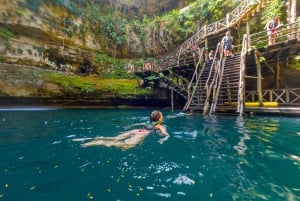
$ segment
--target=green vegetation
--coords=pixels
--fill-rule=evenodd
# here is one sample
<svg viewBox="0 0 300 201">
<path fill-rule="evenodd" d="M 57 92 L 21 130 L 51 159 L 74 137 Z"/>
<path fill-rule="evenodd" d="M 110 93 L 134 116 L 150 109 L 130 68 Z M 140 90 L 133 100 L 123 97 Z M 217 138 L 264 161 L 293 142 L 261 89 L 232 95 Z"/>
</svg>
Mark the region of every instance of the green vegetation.
<svg viewBox="0 0 300 201">
<path fill-rule="evenodd" d="M 81 77 L 77 76 L 68 76 L 61 74 L 54 73 L 51 73 L 45 77 L 49 81 L 59 85 L 68 90 L 71 90 L 75 92 L 77 90 L 79 90 L 79 92 L 83 92 L 87 93 L 94 92 L 95 89 L 94 84 L 95 83 L 88 82 L 82 79 Z"/>
<path fill-rule="evenodd" d="M 155 85 L 156 81 L 164 77 L 164 74 L 162 73 L 158 73 L 160 74 L 153 74 L 145 78 L 146 81 L 147 79 L 148 83 L 148 84 L 151 88 Z"/>
<path fill-rule="evenodd" d="M 171 36 L 176 40 L 171 42 L 179 44 L 181 43 L 197 31 L 197 29 L 205 25 L 205 24 L 209 24 L 218 20 L 224 18 L 226 13 L 231 11 L 238 3 L 235 1 L 228 0 L 222 1 L 200 0 L 196 0 L 188 6 L 185 11 L 180 11 L 176 9 L 169 12 L 161 16 L 156 16 L 149 24 L 152 28 L 158 32 L 161 32 L 161 29 L 155 29 L 163 24 L 165 28 L 164 31 L 164 35 Z"/>
<path fill-rule="evenodd" d="M 292 59 L 290 63 L 289 62 L 288 66 L 293 69 L 297 69 L 300 70 L 300 55 L 298 55 L 293 59 Z"/>
<path fill-rule="evenodd" d="M 96 63 L 100 65 L 102 70 L 102 75 L 100 75 L 104 78 L 119 79 L 123 78 L 132 79 L 135 77 L 132 74 L 128 73 L 124 67 L 125 65 L 125 63 L 118 59 L 113 59 L 115 58 L 110 57 L 106 54 L 99 52 L 98 52 L 95 59 Z"/>
<path fill-rule="evenodd" d="M 0 39 L 2 39 L 6 48 L 9 48 L 10 47 L 9 40 L 10 38 L 15 37 L 13 33 L 8 30 L 4 28 L 0 28 Z"/>
<path fill-rule="evenodd" d="M 104 35 L 112 45 L 114 45 L 115 48 L 120 48 L 122 45 L 127 43 L 126 28 L 125 29 L 127 22 L 124 18 L 119 18 L 115 16 L 111 15 L 106 15 L 108 16 L 104 16 L 100 19 L 101 25 L 100 32 L 100 35 Z"/>
<path fill-rule="evenodd" d="M 0 37 L 5 40 L 10 39 L 8 38 L 14 37 L 14 34 L 12 33 L 8 30 L 4 28 L 0 28 Z"/>
<path fill-rule="evenodd" d="M 62 19 L 58 18 L 54 21 L 50 21 L 50 27 L 56 29 L 61 29 L 65 36 L 72 37 L 77 34 L 84 38 L 86 32 L 90 32 L 95 34 L 96 40 L 101 47 L 112 50 L 112 56 L 115 57 L 119 52 L 126 53 L 128 46 L 128 37 L 132 35 L 131 32 L 134 32 L 136 38 L 137 36 L 143 45 L 147 40 L 147 33 L 152 32 L 151 37 L 155 43 L 155 40 L 167 49 L 171 46 L 175 46 L 179 44 L 196 32 L 197 28 L 225 17 L 225 13 L 231 11 L 238 1 L 224 0 L 226 1 L 196 0 L 185 1 L 190 3 L 189 7 L 186 11 L 182 12 L 176 9 L 164 14 L 152 17 L 157 11 L 152 9 L 153 13 L 147 13 L 141 12 L 139 17 L 137 13 L 129 11 L 124 13 L 121 8 L 126 4 L 117 1 L 113 4 L 105 2 L 98 2 L 78 0 L 71 1 L 61 0 L 51 0 L 46 3 L 58 7 L 62 7 L 65 11 L 64 26 L 62 29 Z M 43 1 L 41 0 L 25 0 L 25 2 L 18 4 L 35 12 L 39 12 L 40 7 Z M 78 17 L 82 20 L 82 24 L 77 25 L 72 21 Z M 166 6 L 161 2 L 156 2 L 157 5 Z M 98 5 L 103 3 L 103 7 Z"/>
<path fill-rule="evenodd" d="M 51 0 L 46 3 L 58 7 L 63 7 L 66 12 L 69 16 L 65 19 L 65 27 L 63 30 L 66 36 L 71 37 L 78 32 L 82 37 L 87 30 L 95 34 L 99 42 L 102 47 L 112 47 L 115 56 L 117 50 L 126 48 L 128 42 L 129 30 L 133 30 L 143 43 L 145 42 L 147 30 L 151 29 L 153 32 L 152 36 L 158 36 L 158 41 L 162 40 L 161 37 L 165 37 L 164 40 L 176 45 L 182 42 L 194 33 L 198 28 L 216 21 L 225 17 L 226 13 L 230 12 L 241 1 L 223 0 L 218 0 L 214 1 L 210 0 L 190 0 L 185 2 L 191 3 L 183 13 L 176 9 L 164 14 L 152 16 L 156 14 L 156 10 L 152 10 L 153 13 L 148 13 L 142 12 L 138 14 L 129 10 L 123 12 L 121 8 L 127 4 L 122 1 L 117 1 L 113 4 L 104 1 L 92 2 L 94 1 L 75 0 L 71 1 L 63 0 Z M 286 1 L 278 0 L 272 0 L 270 4 L 263 9 L 263 14 L 256 19 L 262 26 L 257 26 L 254 28 L 261 28 L 274 14 L 278 14 L 282 18 L 285 14 L 285 5 Z M 43 2 L 42 0 L 25 0 L 22 4 L 19 0 L 17 4 L 38 13 Z M 76 26 L 73 21 L 74 16 L 81 18 L 84 25 Z M 61 21 L 54 22 L 50 21 L 50 27 L 59 29 L 62 23 Z M 162 3 L 156 3 L 159 5 L 166 6 Z M 132 4 L 127 2 L 129 8 Z M 255 3 L 260 1 L 252 1 Z"/>
<path fill-rule="evenodd" d="M 121 97 L 126 97 L 136 95 L 141 95 L 150 94 L 151 91 L 149 89 L 141 88 L 139 86 L 137 80 L 131 79 L 130 80 L 126 79 L 103 79 L 96 77 L 90 77 L 70 76 L 62 74 L 52 73 L 48 74 L 44 73 L 45 80 L 49 82 L 54 83 L 60 86 L 66 90 L 70 90 L 73 93 L 85 93 L 87 94 L 100 92 L 98 93 L 112 94 Z"/>
<path fill-rule="evenodd" d="M 109 92 L 115 95 L 122 97 L 126 96 L 139 95 L 144 95 L 149 94 L 152 92 L 148 89 L 139 87 L 138 84 L 137 80 L 119 79 L 103 79 L 87 77 L 85 77 L 82 79 L 95 83 L 96 89 L 100 89 L 106 92 Z"/>
<path fill-rule="evenodd" d="M 177 9 L 167 13 L 150 19 L 151 13 L 142 15 L 142 17 L 132 14 L 128 15 L 120 10 L 121 4 L 116 3 L 116 5 L 108 4 L 103 4 L 107 7 L 101 7 L 97 4 L 89 1 L 75 0 L 71 2 L 62 0 L 53 0 L 46 3 L 59 7 L 63 7 L 67 11 L 70 16 L 65 18 L 64 27 L 62 30 L 66 36 L 71 37 L 78 32 L 82 37 L 88 31 L 95 33 L 99 43 L 103 47 L 113 49 L 113 57 L 115 57 L 117 51 L 126 51 L 128 41 L 129 31 L 132 30 L 139 38 L 142 43 L 146 42 L 146 34 L 149 29 L 153 32 L 152 36 L 158 36 L 158 41 L 163 43 L 168 41 L 169 45 L 181 43 L 195 32 L 199 26 L 212 22 L 224 16 L 224 11 L 233 5 L 232 1 L 227 0 L 223 1 L 198 0 L 190 1 L 188 2 L 193 2 L 185 12 L 179 12 Z M 39 9 L 42 3 L 42 0 L 27 0 L 20 5 L 35 12 L 39 12 Z M 78 28 L 72 21 L 72 15 L 78 16 L 83 20 L 84 28 L 81 24 Z M 51 28 L 60 29 L 62 24 L 61 19 L 57 19 L 61 21 L 53 22 L 52 20 L 50 23 Z"/>
<path fill-rule="evenodd" d="M 276 15 L 277 15 L 281 18 L 283 18 L 285 16 L 286 12 L 284 12 L 285 10 L 283 9 L 285 4 L 285 1 L 279 0 L 272 0 L 268 6 L 263 10 L 262 21 L 262 22 L 260 23 L 265 24 Z"/>
<path fill-rule="evenodd" d="M 1 64 L 3 62 L 5 62 L 5 56 L 4 58 L 1 54 L 0 56 L 0 60 Z"/>
</svg>

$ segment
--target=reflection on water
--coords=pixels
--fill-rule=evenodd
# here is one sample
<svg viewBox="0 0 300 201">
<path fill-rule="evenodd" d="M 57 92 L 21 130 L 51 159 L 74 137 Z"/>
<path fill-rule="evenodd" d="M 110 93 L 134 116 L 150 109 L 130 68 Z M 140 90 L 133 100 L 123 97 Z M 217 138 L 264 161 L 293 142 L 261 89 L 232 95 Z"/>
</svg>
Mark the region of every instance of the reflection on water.
<svg viewBox="0 0 300 201">
<path fill-rule="evenodd" d="M 57 110 L 0 110 L 0 155 L 1 159 L 0 168 L 0 200 L 97 200 L 113 200 L 117 201 L 130 200 L 236 200 L 240 201 L 249 200 L 300 200 L 300 135 L 300 120 L 296 118 L 216 116 L 204 117 L 200 115 L 186 115 L 180 112 L 163 111 L 168 131 L 171 136 L 163 145 L 159 143 L 160 136 L 154 133 L 150 135 L 141 143 L 135 147 L 124 151 L 111 147 L 96 147 L 82 148 L 79 143 L 71 140 L 77 138 L 93 138 L 97 136 L 115 136 L 124 131 L 139 128 L 138 124 L 148 121 L 151 110 L 99 109 L 61 109 Z"/>
</svg>

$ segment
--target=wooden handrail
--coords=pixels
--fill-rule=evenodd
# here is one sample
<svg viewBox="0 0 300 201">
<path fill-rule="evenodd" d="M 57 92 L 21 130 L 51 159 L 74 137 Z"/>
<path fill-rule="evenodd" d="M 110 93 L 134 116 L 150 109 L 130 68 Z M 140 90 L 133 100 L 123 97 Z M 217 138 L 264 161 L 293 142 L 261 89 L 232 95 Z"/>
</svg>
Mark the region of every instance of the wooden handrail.
<svg viewBox="0 0 300 201">
<path fill-rule="evenodd" d="M 276 38 L 276 42 L 279 42 L 289 40 L 296 38 L 300 38 L 300 20 L 297 21 L 292 23 L 291 23 L 283 25 L 282 24 L 278 30 L 278 35 Z M 267 32 L 265 29 L 264 31 L 258 32 L 250 35 L 250 40 L 251 42 L 250 47 L 260 48 L 268 45 L 268 37 Z"/>
<path fill-rule="evenodd" d="M 174 66 L 169 66 L 168 62 L 164 62 L 167 61 L 174 60 L 176 57 L 179 62 L 182 53 L 188 51 L 195 45 L 202 47 L 204 46 L 204 39 L 208 37 L 227 30 L 227 29 L 236 25 L 250 14 L 258 12 L 259 9 L 269 2 L 269 0 L 263 0 L 259 1 L 251 0 L 244 0 L 230 13 L 226 17 L 206 26 L 205 26 L 200 29 L 184 42 L 177 48 L 163 59 L 157 61 L 155 66 L 161 66 L 158 68 L 162 69 L 171 67 L 175 67 L 176 63 L 172 63 Z M 176 65 L 180 65 L 178 61 Z"/>
</svg>

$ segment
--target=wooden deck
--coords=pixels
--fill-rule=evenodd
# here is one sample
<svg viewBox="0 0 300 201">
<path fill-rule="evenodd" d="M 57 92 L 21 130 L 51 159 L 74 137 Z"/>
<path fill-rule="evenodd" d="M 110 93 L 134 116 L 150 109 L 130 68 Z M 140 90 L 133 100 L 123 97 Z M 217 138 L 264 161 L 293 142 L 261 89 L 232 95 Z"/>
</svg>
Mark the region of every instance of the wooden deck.
<svg viewBox="0 0 300 201">
<path fill-rule="evenodd" d="M 300 107 L 245 107 L 244 110 L 245 113 L 249 115 L 268 115 L 285 116 L 300 116 Z"/>
<path fill-rule="evenodd" d="M 170 54 L 156 61 L 151 63 L 151 68 L 143 72 L 136 72 L 135 74 L 144 79 L 151 75 L 155 75 L 163 74 L 162 81 L 171 89 L 180 95 L 186 100 L 186 104 L 183 109 L 185 111 L 201 111 L 205 114 L 219 113 L 239 113 L 289 115 L 295 115 L 300 116 L 300 95 L 298 87 L 292 89 L 280 88 L 280 64 L 292 58 L 296 55 L 300 54 L 300 21 L 295 22 L 281 26 L 276 39 L 276 43 L 272 45 L 268 45 L 269 41 L 266 30 L 252 34 L 244 34 L 241 46 L 236 44 L 234 45 L 241 48 L 241 52 L 236 51 L 234 56 L 230 58 L 225 58 L 223 54 L 222 46 L 219 42 L 216 48 L 214 57 L 210 62 L 207 57 L 208 43 L 215 37 L 229 29 L 233 26 L 248 19 L 248 17 L 253 16 L 262 8 L 271 1 L 267 0 L 262 0 L 259 4 L 245 0 L 231 13 L 226 18 L 207 26 L 203 27 L 196 33 Z M 278 102 L 279 106 L 275 108 L 259 107 L 245 107 L 244 103 L 248 101 L 255 102 L 271 101 Z M 273 74 L 275 78 L 274 85 L 271 89 L 263 89 L 262 85 L 263 75 L 265 72 Z M 256 82 L 256 89 L 248 85 Z M 143 70 L 146 69 L 144 64 Z M 254 4 L 249 5 L 249 2 Z"/>
</svg>

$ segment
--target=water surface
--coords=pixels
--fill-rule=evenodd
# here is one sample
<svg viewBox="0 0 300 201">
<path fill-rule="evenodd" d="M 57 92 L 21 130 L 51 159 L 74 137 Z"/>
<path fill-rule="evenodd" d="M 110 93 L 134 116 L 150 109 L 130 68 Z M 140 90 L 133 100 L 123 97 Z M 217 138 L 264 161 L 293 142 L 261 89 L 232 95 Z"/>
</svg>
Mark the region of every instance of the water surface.
<svg viewBox="0 0 300 201">
<path fill-rule="evenodd" d="M 200 115 L 185 115 L 177 111 L 162 110 L 170 137 L 163 145 L 159 143 L 160 136 L 154 133 L 150 135 L 141 143 L 132 149 L 122 150 L 112 147 L 92 147 L 82 148 L 79 143 L 71 140 L 75 138 L 86 138 L 100 136 L 114 136 L 122 132 L 139 127 L 130 125 L 147 121 L 151 110 L 124 109 L 37 109 L 12 109 L 0 110 L 0 200 L 61 201 L 70 200 L 74 201 L 91 200 L 116 201 L 133 201 L 137 200 L 150 201 L 171 200 L 169 201 L 230 200 L 270 200 L 274 201 L 291 200 L 300 200 L 300 122 L 299 118 L 253 116 L 255 117 L 219 116 L 204 117 Z"/>
</svg>

